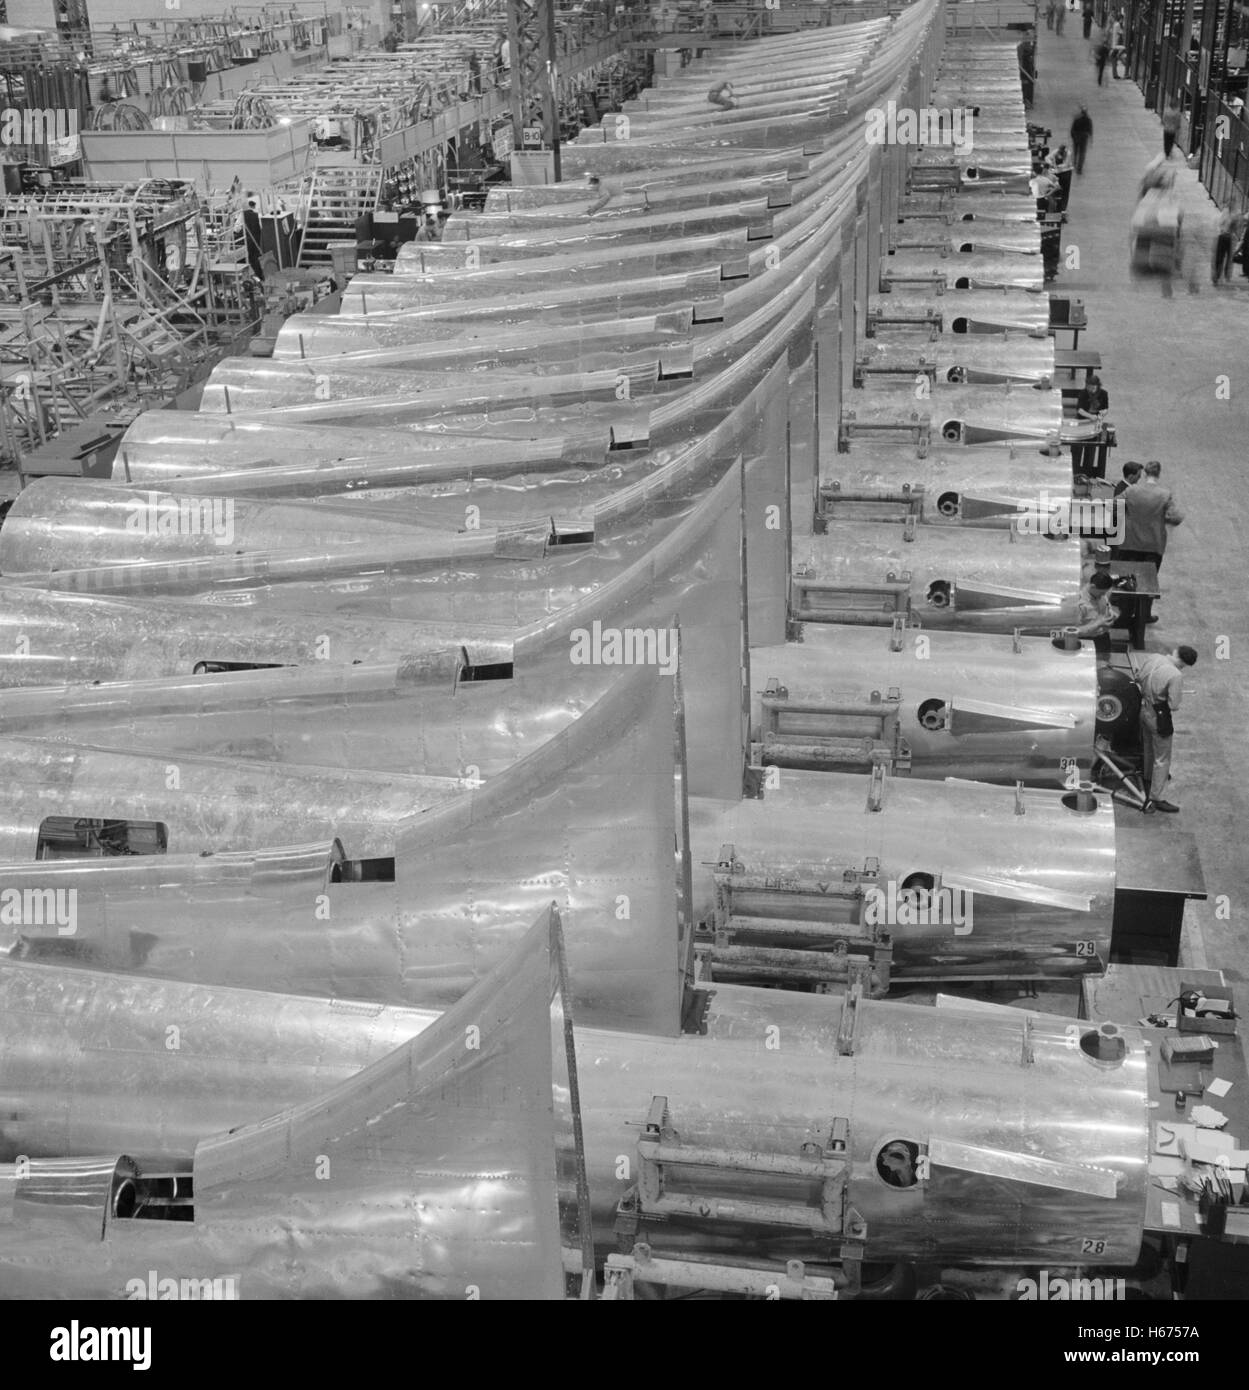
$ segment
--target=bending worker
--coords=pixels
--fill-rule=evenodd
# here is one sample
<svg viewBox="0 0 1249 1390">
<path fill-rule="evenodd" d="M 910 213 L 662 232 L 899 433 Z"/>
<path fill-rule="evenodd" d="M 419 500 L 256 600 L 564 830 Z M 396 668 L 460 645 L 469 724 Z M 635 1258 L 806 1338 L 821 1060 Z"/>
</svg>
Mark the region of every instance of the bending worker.
<svg viewBox="0 0 1249 1390">
<path fill-rule="evenodd" d="M 730 110 L 735 109 L 736 105 L 734 98 L 732 83 L 726 81 L 712 88 L 708 94 L 708 101 L 723 109 Z"/>
<path fill-rule="evenodd" d="M 1168 653 L 1148 653 L 1135 662 L 1136 682 L 1141 693 L 1140 722 L 1143 756 L 1143 780 L 1147 798 L 1142 808 L 1144 812 L 1178 812 L 1179 806 L 1164 798 L 1170 771 L 1173 728 L 1171 714 L 1180 706 L 1183 672 L 1196 664 L 1198 653 L 1192 646 L 1180 645 Z"/>
</svg>

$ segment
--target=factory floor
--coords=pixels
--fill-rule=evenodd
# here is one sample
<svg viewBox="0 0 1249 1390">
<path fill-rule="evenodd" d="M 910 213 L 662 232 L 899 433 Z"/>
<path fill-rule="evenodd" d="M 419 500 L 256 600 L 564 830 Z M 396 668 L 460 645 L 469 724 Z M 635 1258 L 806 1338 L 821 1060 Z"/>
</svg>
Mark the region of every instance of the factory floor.
<svg viewBox="0 0 1249 1390">
<path fill-rule="evenodd" d="M 1163 148 L 1158 114 L 1145 108 L 1141 90 L 1129 79 L 1107 79 L 1101 88 L 1076 16 L 1061 37 L 1039 26 L 1035 103 L 1029 119 L 1053 130 L 1052 146 L 1069 142 L 1069 127 L 1081 103 L 1087 104 L 1095 132 L 1083 176 L 1075 176 L 1064 235 L 1064 266 L 1053 288 L 1085 300 L 1089 325 L 1079 345 L 1102 353 L 1102 377 L 1119 443 L 1107 472 L 1117 479 L 1123 462 L 1158 460 L 1186 518 L 1172 533 L 1161 575 L 1160 621 L 1150 629 L 1150 650 L 1167 650 L 1185 641 L 1198 648 L 1200 663 L 1185 676 L 1183 708 L 1177 713 L 1170 798 L 1181 806 L 1181 814 L 1144 816 L 1125 807 L 1117 815 L 1161 838 L 1186 829 L 1197 840 L 1210 900 L 1187 906 L 1182 964 L 1223 969 L 1229 982 L 1249 982 L 1249 851 L 1249 783 L 1239 774 L 1241 756 L 1249 760 L 1246 683 L 1249 665 L 1248 496 L 1243 477 L 1249 422 L 1249 368 L 1245 348 L 1249 326 L 1249 282 L 1236 265 L 1232 287 L 1213 288 L 1209 274 L 1215 206 L 1177 149 L 1171 156 L 1184 211 L 1185 277 L 1167 300 L 1156 283 L 1135 284 L 1128 273 L 1128 230 L 1142 170 Z M 1078 249 L 1078 268 L 1065 269 L 1068 250 Z"/>
</svg>

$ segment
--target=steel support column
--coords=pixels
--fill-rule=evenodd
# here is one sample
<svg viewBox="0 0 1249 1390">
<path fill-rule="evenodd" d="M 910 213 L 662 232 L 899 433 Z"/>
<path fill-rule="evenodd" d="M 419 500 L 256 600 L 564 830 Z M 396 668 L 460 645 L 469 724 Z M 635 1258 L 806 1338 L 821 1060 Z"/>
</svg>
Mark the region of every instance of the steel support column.
<svg viewBox="0 0 1249 1390">
<path fill-rule="evenodd" d="M 554 0 L 508 0 L 508 25 L 511 71 L 511 100 L 515 146 L 518 151 L 524 148 L 523 132 L 526 127 L 541 128 L 543 148 L 553 151 L 555 180 L 560 180 L 560 129 L 556 86 L 557 80 Z"/>
<path fill-rule="evenodd" d="M 56 0 L 54 7 L 55 21 L 58 34 L 61 38 L 81 46 L 87 57 L 93 56 L 89 17 L 86 0 Z"/>
</svg>

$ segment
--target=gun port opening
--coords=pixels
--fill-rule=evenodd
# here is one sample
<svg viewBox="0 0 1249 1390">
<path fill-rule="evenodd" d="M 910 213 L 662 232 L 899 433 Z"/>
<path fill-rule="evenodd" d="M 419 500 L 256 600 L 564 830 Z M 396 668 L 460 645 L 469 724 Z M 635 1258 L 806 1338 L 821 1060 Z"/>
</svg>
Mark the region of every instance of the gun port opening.
<svg viewBox="0 0 1249 1390">
<path fill-rule="evenodd" d="M 380 882 L 395 882 L 395 857 L 385 858 L 346 860 L 336 863 L 331 867 L 329 880 L 332 884 L 345 883 Z"/>
<path fill-rule="evenodd" d="M 40 825 L 35 858 L 41 860 L 163 854 L 167 852 L 168 832 L 164 823 L 85 817 L 53 817 L 46 818 Z"/>
</svg>

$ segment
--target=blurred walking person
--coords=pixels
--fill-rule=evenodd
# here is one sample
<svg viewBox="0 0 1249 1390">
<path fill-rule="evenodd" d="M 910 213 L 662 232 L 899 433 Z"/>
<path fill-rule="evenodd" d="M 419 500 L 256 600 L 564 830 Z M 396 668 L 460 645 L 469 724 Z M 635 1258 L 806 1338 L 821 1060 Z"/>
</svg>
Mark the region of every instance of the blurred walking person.
<svg viewBox="0 0 1249 1390">
<path fill-rule="evenodd" d="M 1144 191 L 1133 214 L 1130 230 L 1131 259 L 1130 270 L 1134 279 L 1159 278 L 1163 298 L 1172 298 L 1172 278 L 1182 271 L 1182 249 L 1181 242 L 1183 219 L 1172 178 Z"/>
<path fill-rule="evenodd" d="M 1052 31 L 1055 26 L 1055 21 L 1059 6 L 1058 0 L 1048 0 L 1046 11 L 1046 25 L 1047 29 Z"/>
<path fill-rule="evenodd" d="M 1072 123 L 1070 130 L 1074 169 L 1077 175 L 1082 175 L 1088 149 L 1093 139 L 1093 123 L 1085 105 L 1081 105 L 1078 113 Z"/>
<path fill-rule="evenodd" d="M 1230 283 L 1238 219 L 1229 202 L 1221 208 L 1218 221 L 1212 262 L 1211 277 L 1211 284 Z"/>
<path fill-rule="evenodd" d="M 1110 55 L 1110 42 L 1108 37 L 1104 32 L 1097 42 L 1094 52 L 1094 58 L 1097 75 L 1097 83 L 1099 87 L 1104 85 L 1104 74 Z"/>
<path fill-rule="evenodd" d="M 1167 162 L 1164 155 L 1156 155 L 1146 167 L 1138 188 L 1138 202 L 1151 190 L 1160 189 L 1172 190 L 1175 182 L 1175 171 Z"/>
<path fill-rule="evenodd" d="M 1174 98 L 1168 98 L 1162 117 L 1163 145 L 1164 158 L 1169 158 L 1174 147 L 1179 131 L 1182 113 Z"/>
</svg>

